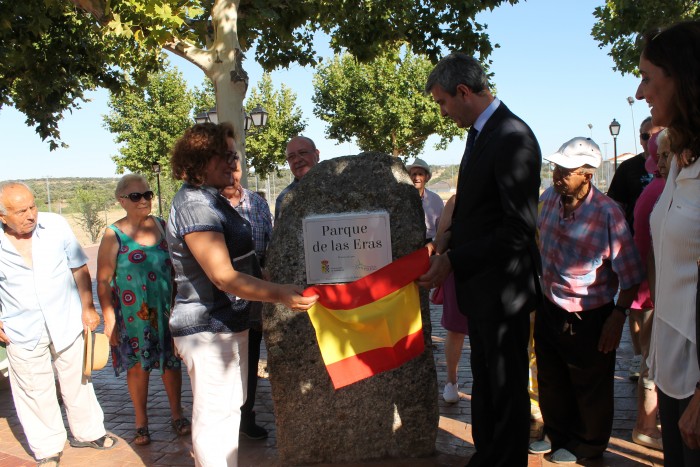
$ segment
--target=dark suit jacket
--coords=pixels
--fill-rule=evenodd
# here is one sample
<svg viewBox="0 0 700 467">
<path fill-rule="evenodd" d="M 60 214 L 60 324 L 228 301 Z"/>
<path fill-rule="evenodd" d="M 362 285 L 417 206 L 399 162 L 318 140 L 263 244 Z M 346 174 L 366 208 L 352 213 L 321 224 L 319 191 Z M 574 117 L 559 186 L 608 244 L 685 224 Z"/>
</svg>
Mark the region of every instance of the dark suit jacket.
<svg viewBox="0 0 700 467">
<path fill-rule="evenodd" d="M 467 163 L 459 174 L 457 188 L 457 197 L 452 221 L 449 257 L 454 271 L 459 307 L 470 319 L 501 320 L 519 313 L 533 311 L 539 300 L 540 292 L 537 285 L 541 264 L 535 237 L 540 180 L 541 154 L 537 140 L 529 127 L 501 103 L 479 134 Z"/>
</svg>

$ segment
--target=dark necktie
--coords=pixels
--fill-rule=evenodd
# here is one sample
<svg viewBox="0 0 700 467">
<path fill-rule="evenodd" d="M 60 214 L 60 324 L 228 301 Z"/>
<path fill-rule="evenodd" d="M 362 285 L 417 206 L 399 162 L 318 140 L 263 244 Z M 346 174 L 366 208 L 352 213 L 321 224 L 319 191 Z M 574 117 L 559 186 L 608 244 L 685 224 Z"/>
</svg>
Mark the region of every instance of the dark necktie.
<svg viewBox="0 0 700 467">
<path fill-rule="evenodd" d="M 476 138 L 478 134 L 478 130 L 472 125 L 472 126 L 468 132 L 468 136 L 465 150 L 460 166 L 460 173 L 463 171 L 467 164 L 467 162 L 471 154 Z"/>
</svg>

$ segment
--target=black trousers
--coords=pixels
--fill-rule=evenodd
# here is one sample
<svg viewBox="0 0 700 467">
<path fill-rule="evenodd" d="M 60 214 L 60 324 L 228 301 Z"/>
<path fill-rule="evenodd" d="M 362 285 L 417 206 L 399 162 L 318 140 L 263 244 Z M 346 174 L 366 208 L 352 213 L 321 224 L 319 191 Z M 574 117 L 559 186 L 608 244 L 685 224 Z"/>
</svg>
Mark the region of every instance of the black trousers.
<svg viewBox="0 0 700 467">
<path fill-rule="evenodd" d="M 695 467 L 700 466 L 700 450 L 693 450 L 689 449 L 682 439 L 678 425 L 679 420 L 690 402 L 691 397 L 681 400 L 670 397 L 657 388 L 658 396 L 659 414 L 662 427 L 662 434 L 664 458 L 664 463 L 665 467 Z"/>
<path fill-rule="evenodd" d="M 612 312 L 614 304 L 610 303 L 602 307 L 578 313 L 569 313 L 545 298 L 544 305 L 537 311 L 534 333 L 540 408 L 543 416 L 545 433 L 551 441 L 553 450 L 565 448 L 580 458 L 598 457 L 606 450 L 611 435 L 614 411 L 614 387 L 615 351 L 604 354 L 598 350 L 598 344 L 604 322 Z"/>
<path fill-rule="evenodd" d="M 469 322 L 469 340 L 471 348 L 471 364 L 473 380 L 471 408 L 472 412 L 472 432 L 476 451 L 468 466 L 511 467 L 527 466 L 528 462 L 529 423 L 528 360 L 529 314 L 522 313 L 516 316 L 500 321 L 489 321 L 471 318 Z"/>
<path fill-rule="evenodd" d="M 241 416 L 242 420 L 252 416 L 255 403 L 258 375 L 258 365 L 260 357 L 260 348 L 263 337 L 262 330 L 257 330 L 252 327 L 249 330 L 248 368 L 247 397 L 246 401 L 241 408 Z"/>
</svg>

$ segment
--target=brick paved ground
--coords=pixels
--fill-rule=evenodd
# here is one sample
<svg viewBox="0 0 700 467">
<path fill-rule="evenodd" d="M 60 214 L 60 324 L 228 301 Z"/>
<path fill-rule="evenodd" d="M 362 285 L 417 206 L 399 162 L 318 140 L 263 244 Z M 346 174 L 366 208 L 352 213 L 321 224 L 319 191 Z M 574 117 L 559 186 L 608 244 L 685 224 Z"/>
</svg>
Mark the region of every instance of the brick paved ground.
<svg viewBox="0 0 700 467">
<path fill-rule="evenodd" d="M 107 430 L 122 438 L 116 448 L 106 452 L 89 449 L 76 449 L 66 446 L 62 460 L 62 466 L 72 467 L 193 466 L 190 439 L 176 437 L 169 425 L 169 409 L 162 383 L 157 373 L 152 374 L 149 396 L 149 424 L 153 441 L 149 446 L 141 447 L 133 445 L 133 413 L 124 378 L 115 377 L 110 365 L 94 375 L 94 385 L 104 412 Z M 635 416 L 636 386 L 627 379 L 627 369 L 632 352 L 628 333 L 626 329 L 618 352 L 615 385 L 615 416 L 612 439 L 608 449 L 601 459 L 581 463 L 588 466 L 660 466 L 664 463 L 661 453 L 638 446 L 629 441 Z M 358 464 L 364 466 L 382 465 L 399 467 L 464 466 L 474 451 L 471 436 L 469 396 L 472 378 L 468 366 L 469 344 L 467 339 L 460 372 L 462 398 L 457 404 L 449 405 L 440 400 L 440 428 L 436 444 L 436 455 L 427 459 L 409 459 Z M 0 379 L 0 467 L 35 466 L 16 415 L 7 382 Z M 262 377 L 259 382 L 256 408 L 258 422 L 270 430 L 270 438 L 261 441 L 241 440 L 239 459 L 241 467 L 278 466 L 275 445 L 275 428 L 269 381 Z M 434 351 L 440 391 L 445 377 L 444 344 L 445 333 L 440 324 L 441 306 L 434 306 L 431 310 Z M 183 370 L 183 405 L 188 416 L 191 412 L 192 394 L 187 374 Z M 554 466 L 538 456 L 530 456 L 529 466 Z M 541 426 L 533 425 L 533 437 L 538 435 Z M 95 251 L 87 249 L 93 261 L 93 268 Z M 266 355 L 263 348 L 261 360 L 263 367 Z"/>
</svg>

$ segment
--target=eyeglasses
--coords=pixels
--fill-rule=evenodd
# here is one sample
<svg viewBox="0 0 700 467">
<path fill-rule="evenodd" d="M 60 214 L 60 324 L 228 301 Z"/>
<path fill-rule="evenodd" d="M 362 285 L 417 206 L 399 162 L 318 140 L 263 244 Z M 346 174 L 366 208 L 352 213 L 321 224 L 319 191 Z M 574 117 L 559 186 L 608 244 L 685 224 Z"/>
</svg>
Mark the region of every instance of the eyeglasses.
<svg viewBox="0 0 700 467">
<path fill-rule="evenodd" d="M 228 165 L 232 165 L 235 162 L 239 160 L 239 156 L 237 152 L 231 151 L 226 151 L 223 157 Z"/>
<path fill-rule="evenodd" d="M 564 178 L 568 178 L 572 175 L 583 175 L 583 172 L 577 172 L 576 169 L 567 169 L 560 166 L 556 164 L 551 164 L 550 167 L 552 171 L 553 175 L 561 176 L 559 177 Z"/>
<path fill-rule="evenodd" d="M 641 140 L 646 141 L 650 140 L 651 134 L 647 132 L 643 132 L 645 133 L 640 133 L 640 136 Z"/>
<path fill-rule="evenodd" d="M 154 192 L 149 190 L 145 192 L 141 193 L 137 192 L 128 193 L 130 194 L 120 196 L 120 198 L 127 199 L 127 197 L 130 201 L 135 202 L 137 202 L 144 198 L 148 201 L 152 200 L 154 196 Z"/>
<path fill-rule="evenodd" d="M 294 160 L 299 157 L 302 158 L 306 158 L 311 155 L 313 154 L 313 152 L 305 149 L 297 152 L 296 153 L 294 152 L 287 154 L 287 161 L 290 162 Z"/>
</svg>

